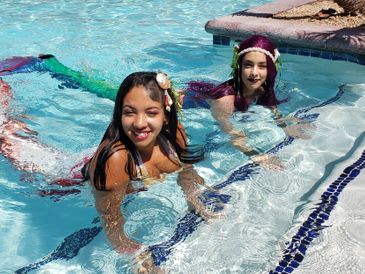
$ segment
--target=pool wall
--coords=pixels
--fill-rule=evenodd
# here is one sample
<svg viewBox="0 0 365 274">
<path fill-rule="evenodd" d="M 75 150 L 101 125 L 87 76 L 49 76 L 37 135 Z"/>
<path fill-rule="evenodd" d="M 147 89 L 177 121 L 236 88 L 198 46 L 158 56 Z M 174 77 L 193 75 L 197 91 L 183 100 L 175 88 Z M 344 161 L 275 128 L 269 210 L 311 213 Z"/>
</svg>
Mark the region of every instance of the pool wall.
<svg viewBox="0 0 365 274">
<path fill-rule="evenodd" d="M 278 19 L 270 18 L 275 14 L 282 11 L 311 2 L 313 0 L 294 0 L 289 3 L 285 0 L 281 0 L 272 3 L 238 12 L 208 21 L 205 26 L 206 31 L 213 34 L 213 43 L 219 45 L 229 45 L 233 41 L 239 41 L 253 34 L 260 34 L 267 35 L 271 39 L 280 47 L 290 49 L 288 53 L 292 50 L 303 53 L 302 55 L 312 56 L 335 60 L 345 60 L 365 65 L 365 25 L 353 28 L 344 28 L 321 24 L 294 22 L 290 20 Z M 313 54 L 308 50 L 313 50 Z M 301 49 L 307 49 L 306 51 Z"/>
</svg>

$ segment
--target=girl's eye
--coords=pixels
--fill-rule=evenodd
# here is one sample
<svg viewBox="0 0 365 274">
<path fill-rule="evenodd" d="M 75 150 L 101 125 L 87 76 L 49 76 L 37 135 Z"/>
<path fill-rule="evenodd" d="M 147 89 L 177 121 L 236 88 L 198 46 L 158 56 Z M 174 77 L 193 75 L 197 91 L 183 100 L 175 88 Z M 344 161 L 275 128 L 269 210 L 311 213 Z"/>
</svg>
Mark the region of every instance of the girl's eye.
<svg viewBox="0 0 365 274">
<path fill-rule="evenodd" d="M 158 115 L 159 112 L 155 111 L 150 111 L 146 113 L 148 114 L 147 115 L 151 117 L 153 117 L 157 115 Z"/>
<path fill-rule="evenodd" d="M 133 111 L 129 110 L 125 110 L 125 112 L 124 110 L 122 114 L 126 116 L 130 116 L 133 115 Z"/>
</svg>

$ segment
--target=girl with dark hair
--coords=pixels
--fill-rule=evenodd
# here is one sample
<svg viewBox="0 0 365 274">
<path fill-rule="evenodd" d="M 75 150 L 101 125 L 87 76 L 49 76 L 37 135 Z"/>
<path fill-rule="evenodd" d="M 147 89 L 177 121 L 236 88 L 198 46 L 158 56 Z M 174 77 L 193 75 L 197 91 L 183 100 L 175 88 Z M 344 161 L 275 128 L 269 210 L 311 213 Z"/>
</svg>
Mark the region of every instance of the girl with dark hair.
<svg viewBox="0 0 365 274">
<path fill-rule="evenodd" d="M 61 152 L 54 148 L 43 145 L 34 137 L 37 133 L 29 129 L 25 123 L 8 115 L 9 105 L 13 95 L 11 88 L 8 84 L 0 79 L 0 153 L 11 160 L 17 169 L 26 171 L 31 173 L 36 172 L 46 175 L 53 183 L 64 186 L 71 186 L 84 183 L 88 178 L 94 187 L 95 204 L 102 218 L 105 233 L 112 246 L 119 252 L 134 252 L 141 248 L 141 244 L 130 239 L 125 235 L 123 227 L 125 222 L 120 209 L 124 196 L 128 193 L 145 190 L 147 186 L 160 179 L 164 174 L 179 171 L 177 182 L 184 192 L 189 208 L 194 210 L 204 218 L 214 217 L 218 214 L 208 209 L 199 198 L 203 190 L 199 186 L 200 184 L 211 191 L 217 191 L 204 184 L 203 179 L 198 175 L 191 164 L 204 158 L 204 152 L 202 148 L 188 146 L 187 139 L 184 129 L 177 117 L 178 106 L 171 83 L 165 74 L 152 72 L 138 72 L 129 74 L 121 84 L 116 97 L 112 120 L 109 125 L 97 149 L 92 158 L 88 157 L 71 169 L 71 178 L 54 179 L 52 174 L 57 170 L 60 162 L 68 157 Z M 139 259 L 142 263 L 141 267 L 150 269 L 154 267 L 147 251 Z M 83 165 L 82 175 L 78 172 Z"/>
<path fill-rule="evenodd" d="M 179 171 L 178 183 L 182 188 L 188 202 L 192 206 L 203 216 L 209 217 L 210 212 L 206 209 L 198 197 L 198 184 L 203 184 L 203 179 L 197 175 L 190 163 L 203 159 L 203 151 L 200 149 L 188 147 L 185 132 L 177 117 L 177 106 L 171 83 L 165 74 L 152 72 L 136 72 L 127 76 L 120 86 L 116 99 L 112 120 L 107 129 L 96 152 L 90 162 L 84 168 L 85 177 L 90 179 L 91 184 L 95 187 L 95 194 L 96 206 L 104 222 L 105 233 L 114 248 L 121 252 L 133 252 L 140 248 L 140 244 L 128 238 L 124 233 L 123 227 L 124 221 L 120 208 L 121 203 L 126 193 L 140 190 L 133 187 L 134 180 L 142 181 L 145 186 L 151 183 L 151 179 L 158 179 L 165 173 Z"/>
</svg>

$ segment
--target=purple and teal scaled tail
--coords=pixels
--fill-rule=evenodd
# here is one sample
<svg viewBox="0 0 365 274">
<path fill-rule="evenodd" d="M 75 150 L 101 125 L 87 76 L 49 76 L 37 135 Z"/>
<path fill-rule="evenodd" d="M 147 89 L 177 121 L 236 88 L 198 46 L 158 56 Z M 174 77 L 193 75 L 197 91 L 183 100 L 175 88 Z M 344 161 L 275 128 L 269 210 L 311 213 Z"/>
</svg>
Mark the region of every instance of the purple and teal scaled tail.
<svg viewBox="0 0 365 274">
<path fill-rule="evenodd" d="M 98 79 L 78 71 L 69 68 L 61 63 L 51 54 L 47 54 L 45 55 L 39 55 L 39 57 L 31 57 L 33 56 L 21 57 L 18 56 L 0 61 L 0 76 L 4 76 L 19 73 L 42 72 L 48 72 L 53 77 L 63 82 L 63 84 L 59 87 L 81 88 L 95 94 L 100 97 L 110 99 L 114 101 L 118 90 L 118 87 L 113 86 L 103 80 Z"/>
<path fill-rule="evenodd" d="M 85 73 L 71 69 L 60 62 L 54 55 L 48 54 L 42 54 L 37 57 L 29 56 L 24 57 L 18 56 L 13 57 L 0 61 L 0 77 L 20 73 L 43 72 L 47 72 L 54 78 L 62 82 L 58 88 L 65 88 L 82 89 L 102 98 L 107 98 L 114 101 L 119 87 L 110 84 L 103 80 L 94 77 Z M 191 81 L 188 86 L 184 100 L 183 109 L 194 108 L 209 108 L 209 105 L 206 100 L 198 95 L 205 93 L 200 90 L 201 88 L 207 89 L 212 88 L 215 84 Z M 199 88 L 200 92 L 196 92 Z"/>
</svg>

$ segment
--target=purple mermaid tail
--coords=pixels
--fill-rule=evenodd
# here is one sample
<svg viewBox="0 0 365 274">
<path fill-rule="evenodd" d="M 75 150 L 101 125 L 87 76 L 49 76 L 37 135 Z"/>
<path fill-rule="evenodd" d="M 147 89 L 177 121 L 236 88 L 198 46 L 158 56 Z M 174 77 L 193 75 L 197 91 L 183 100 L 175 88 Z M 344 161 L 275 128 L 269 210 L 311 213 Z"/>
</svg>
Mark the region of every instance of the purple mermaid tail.
<svg viewBox="0 0 365 274">
<path fill-rule="evenodd" d="M 0 60 L 0 76 L 11 75 L 9 74 L 20 73 L 27 73 L 35 71 L 41 71 L 43 70 L 42 65 L 42 59 L 41 59 L 37 57 L 29 56 L 23 57 L 19 56 L 15 56 L 4 60 Z"/>
</svg>

